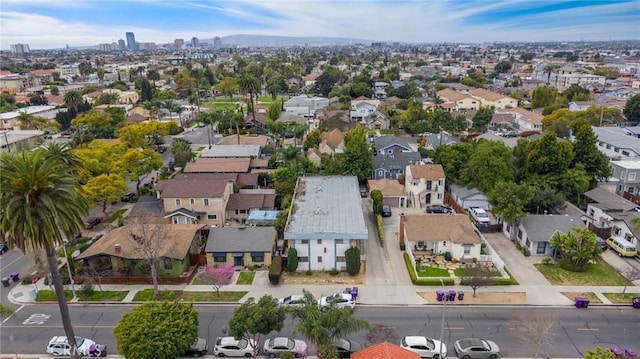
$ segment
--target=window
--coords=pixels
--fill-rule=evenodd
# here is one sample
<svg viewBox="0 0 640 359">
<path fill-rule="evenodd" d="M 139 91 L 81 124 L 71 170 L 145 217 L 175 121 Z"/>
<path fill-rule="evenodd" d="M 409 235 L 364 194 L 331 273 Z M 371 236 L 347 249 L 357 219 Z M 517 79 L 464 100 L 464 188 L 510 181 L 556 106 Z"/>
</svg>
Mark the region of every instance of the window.
<svg viewBox="0 0 640 359">
<path fill-rule="evenodd" d="M 426 184 L 426 190 L 429 190 L 429 192 L 432 188 L 432 181 L 427 181 Z"/>
<path fill-rule="evenodd" d="M 172 269 L 172 260 L 169 258 L 163 258 L 164 268 L 165 269 Z"/>
<path fill-rule="evenodd" d="M 214 261 L 215 262 L 226 262 L 226 253 L 213 253 Z"/>
<path fill-rule="evenodd" d="M 346 261 L 345 256 L 337 256 L 336 259 L 337 262 L 344 262 Z"/>
<path fill-rule="evenodd" d="M 322 240 L 321 239 L 317 239 L 317 243 L 318 245 L 322 244 Z"/>
<path fill-rule="evenodd" d="M 437 195 L 437 199 L 442 199 L 443 195 L 442 193 L 438 193 Z"/>
<path fill-rule="evenodd" d="M 177 206 L 181 206 L 181 199 L 177 198 L 175 200 L 175 205 Z"/>
<path fill-rule="evenodd" d="M 336 239 L 335 242 L 335 244 L 343 244 L 344 240 L 342 239 Z"/>
<path fill-rule="evenodd" d="M 306 240 L 301 240 L 301 244 L 308 244 L 309 242 L 309 240 L 304 239 Z"/>
<path fill-rule="evenodd" d="M 527 248 L 529 248 L 531 244 L 530 240 L 528 239 L 530 238 L 527 238 L 525 243 Z"/>
<path fill-rule="evenodd" d="M 517 238 L 518 237 L 520 239 L 522 239 L 523 233 L 522 229 L 518 228 Z"/>
<path fill-rule="evenodd" d="M 309 260 L 309 258 L 305 256 L 303 257 L 298 257 L 298 261 L 301 262 L 308 262 Z"/>
<path fill-rule="evenodd" d="M 246 214 L 247 212 L 247 210 L 243 209 L 239 210 L 239 213 L 242 214 Z"/>
<path fill-rule="evenodd" d="M 252 261 L 255 262 L 264 262 L 264 253 L 258 252 L 252 252 L 251 255 Z"/>
<path fill-rule="evenodd" d="M 442 179 L 438 181 L 438 185 L 441 186 L 445 185 L 444 184 L 444 179 L 443 181 Z"/>
<path fill-rule="evenodd" d="M 629 156 L 629 152 L 624 150 L 622 151 L 622 155 L 627 156 Z"/>
<path fill-rule="evenodd" d="M 204 198 L 203 201 L 203 205 L 205 206 L 209 206 L 209 200 L 208 198 Z"/>
<path fill-rule="evenodd" d="M 320 263 L 322 263 L 322 256 L 318 256 L 317 258 L 317 262 Z"/>
<path fill-rule="evenodd" d="M 636 177 L 636 173 L 634 172 L 628 174 L 628 181 L 635 181 Z"/>
<path fill-rule="evenodd" d="M 547 245 L 547 242 L 538 242 L 537 247 L 536 254 L 545 254 Z"/>
<path fill-rule="evenodd" d="M 208 214 L 207 217 L 208 220 L 217 220 L 217 215 L 215 214 Z"/>
<path fill-rule="evenodd" d="M 194 205 L 195 204 L 195 200 L 194 198 L 190 198 L 189 201 L 190 205 Z"/>
<path fill-rule="evenodd" d="M 465 255 L 469 255 L 470 254 L 471 246 L 465 245 L 464 248 L 464 253 Z"/>
</svg>

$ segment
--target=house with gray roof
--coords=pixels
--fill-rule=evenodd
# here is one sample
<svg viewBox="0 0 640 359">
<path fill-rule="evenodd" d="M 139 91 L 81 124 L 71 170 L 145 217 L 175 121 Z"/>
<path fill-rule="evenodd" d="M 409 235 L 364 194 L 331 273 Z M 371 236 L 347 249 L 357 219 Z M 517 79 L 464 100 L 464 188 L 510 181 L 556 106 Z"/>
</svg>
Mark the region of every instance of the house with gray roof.
<svg viewBox="0 0 640 359">
<path fill-rule="evenodd" d="M 613 160 L 627 160 L 640 158 L 640 138 L 631 131 L 623 127 L 599 127 L 593 126 L 592 128 L 598 139 L 597 148 L 609 158 Z"/>
<path fill-rule="evenodd" d="M 375 146 L 375 150 L 377 155 L 392 154 L 398 152 L 409 152 L 413 150 L 408 141 L 406 137 L 390 136 L 380 136 L 378 137 L 374 137 L 372 140 Z"/>
<path fill-rule="evenodd" d="M 358 179 L 354 176 L 311 176 L 309 177 L 299 177 L 294 193 L 291 207 L 284 230 L 284 239 L 288 241 L 289 245 L 297 250 L 299 263 L 298 270 L 302 271 L 313 270 L 346 270 L 345 251 L 353 246 L 358 247 L 364 254 L 364 245 L 369 235 L 362 208 Z"/>
<path fill-rule="evenodd" d="M 274 227 L 246 227 L 211 227 L 209 233 L 205 249 L 208 266 L 232 264 L 237 267 L 266 266 L 270 265 L 274 254 L 277 236 L 277 233 Z"/>
<path fill-rule="evenodd" d="M 403 177 L 406 166 L 413 164 L 422 164 L 420 153 L 416 152 L 395 152 L 395 153 L 383 155 L 379 154 L 373 157 L 373 166 L 372 179 L 398 179 Z"/>
<path fill-rule="evenodd" d="M 259 158 L 261 153 L 261 145 L 214 145 L 210 148 L 206 148 L 201 152 L 200 157 L 207 158 L 238 158 L 242 157 Z"/>
<path fill-rule="evenodd" d="M 313 117 L 313 116 L 317 110 L 324 109 L 329 106 L 329 99 L 321 97 L 313 97 L 305 95 L 298 95 L 300 96 L 295 96 L 286 101 L 284 105 L 285 110 L 284 112 L 293 114 L 299 116 L 309 117 Z"/>
<path fill-rule="evenodd" d="M 227 220 L 231 220 L 242 223 L 246 222 L 249 216 L 249 213 L 253 210 L 275 210 L 275 201 L 276 195 L 273 193 L 238 193 L 236 194 L 230 194 L 226 207 L 226 216 Z"/>
<path fill-rule="evenodd" d="M 451 197 L 458 205 L 466 210 L 471 207 L 478 207 L 487 210 L 492 210 L 492 207 L 488 200 L 488 198 L 486 194 L 475 188 L 468 188 L 454 184 L 449 186 L 449 190 Z"/>
<path fill-rule="evenodd" d="M 637 246 L 639 246 L 640 231 L 634 231 L 632 221 L 637 218 L 640 218 L 640 206 L 624 198 L 601 187 L 597 187 L 584 193 L 587 204 L 586 215 L 586 219 L 589 223 L 589 228 L 599 236 L 606 239 L 612 236 L 621 237 L 626 239 Z"/>
<path fill-rule="evenodd" d="M 567 234 L 572 227 L 576 226 L 581 227 L 586 227 L 583 221 L 579 216 L 573 215 L 544 215 L 530 214 L 518 220 L 517 224 L 516 241 L 522 246 L 529 249 L 530 255 L 545 255 L 552 256 L 553 250 L 549 243 L 553 236 L 557 233 Z M 510 233 L 510 223 L 503 223 L 503 232 L 508 238 Z"/>
</svg>

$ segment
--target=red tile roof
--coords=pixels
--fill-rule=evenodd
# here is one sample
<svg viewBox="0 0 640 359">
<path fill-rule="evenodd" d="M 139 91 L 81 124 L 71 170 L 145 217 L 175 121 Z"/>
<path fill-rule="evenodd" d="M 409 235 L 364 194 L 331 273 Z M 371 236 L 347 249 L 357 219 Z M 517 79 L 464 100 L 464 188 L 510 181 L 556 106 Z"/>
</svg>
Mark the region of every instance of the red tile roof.
<svg viewBox="0 0 640 359">
<path fill-rule="evenodd" d="M 393 344 L 387 342 L 383 342 L 363 349 L 351 354 L 351 359 L 420 359 L 420 355 Z"/>
</svg>

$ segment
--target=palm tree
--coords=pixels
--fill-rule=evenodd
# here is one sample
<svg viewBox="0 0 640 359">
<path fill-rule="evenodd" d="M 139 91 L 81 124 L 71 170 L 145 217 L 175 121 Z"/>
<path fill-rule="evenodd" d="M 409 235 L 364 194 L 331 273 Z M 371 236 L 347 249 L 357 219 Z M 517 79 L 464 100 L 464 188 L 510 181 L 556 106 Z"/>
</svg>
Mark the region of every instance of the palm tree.
<svg viewBox="0 0 640 359">
<path fill-rule="evenodd" d="M 238 82 L 239 87 L 242 92 L 246 94 L 247 93 L 250 95 L 249 102 L 251 106 L 252 115 L 252 119 L 255 126 L 256 119 L 255 121 L 255 108 L 254 104 L 253 99 L 254 94 L 258 94 L 261 86 L 260 82 L 257 77 L 256 77 L 249 72 L 245 72 L 240 78 Z"/>
<path fill-rule="evenodd" d="M 546 65 L 543 71 L 545 72 L 543 73 L 547 73 L 547 85 L 551 84 L 550 83 L 550 77 L 552 72 L 555 68 L 553 65 L 549 64 L 550 65 Z"/>
<path fill-rule="evenodd" d="M 81 194 L 79 181 L 72 173 L 75 169 L 57 158 L 47 155 L 43 150 L 4 153 L 0 156 L 0 198 L 3 204 L 0 210 L 0 229 L 10 244 L 18 247 L 24 252 L 33 252 L 44 248 L 60 311 L 64 330 L 70 346 L 77 349 L 74 333 L 64 292 L 62 281 L 57 267 L 56 246 L 63 244 L 63 236 L 70 238 L 79 231 L 82 217 L 88 213 L 88 202 Z M 78 351 L 72 350 L 72 358 L 80 358 Z"/>
<path fill-rule="evenodd" d="M 82 162 L 80 160 L 77 156 L 73 154 L 72 149 L 67 143 L 51 142 L 42 145 L 41 149 L 43 153 L 43 157 L 47 158 L 51 157 L 69 166 L 74 170 L 79 168 L 82 166 Z"/>
<path fill-rule="evenodd" d="M 66 92 L 64 96 L 64 102 L 67 108 L 68 109 L 72 109 L 76 114 L 78 111 L 79 106 L 83 103 L 83 99 L 81 93 L 77 91 L 73 90 Z"/>
<path fill-rule="evenodd" d="M 290 312 L 296 324 L 293 329 L 292 334 L 300 333 L 316 346 L 318 351 L 318 358 L 323 359 L 330 359 L 337 358 L 337 353 L 336 348 L 333 344 L 334 340 L 346 337 L 350 334 L 366 329 L 370 329 L 370 325 L 365 319 L 354 317 L 352 308 L 345 308 L 329 307 L 328 309 L 319 307 L 316 299 L 308 292 L 304 290 L 304 305 L 300 307 L 291 307 Z"/>
<path fill-rule="evenodd" d="M 20 129 L 25 130 L 30 130 L 34 129 L 35 124 L 34 121 L 34 116 L 25 112 L 21 112 L 17 118 L 20 124 Z"/>
</svg>

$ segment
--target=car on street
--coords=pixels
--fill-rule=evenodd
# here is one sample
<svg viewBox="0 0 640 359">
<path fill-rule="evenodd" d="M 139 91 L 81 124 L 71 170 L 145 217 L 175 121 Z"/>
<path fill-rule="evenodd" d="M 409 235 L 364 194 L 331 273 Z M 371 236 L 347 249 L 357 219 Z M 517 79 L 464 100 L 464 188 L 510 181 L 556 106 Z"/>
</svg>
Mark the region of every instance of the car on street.
<svg viewBox="0 0 640 359">
<path fill-rule="evenodd" d="M 128 192 L 123 196 L 121 197 L 121 201 L 123 202 L 127 202 L 131 201 L 131 199 L 136 195 L 132 192 Z"/>
<path fill-rule="evenodd" d="M 296 358 L 300 358 L 307 355 L 307 343 L 301 340 L 284 337 L 276 337 L 265 341 L 263 348 L 264 355 L 268 356 L 270 358 L 274 358 L 279 357 L 281 353 L 288 352 L 293 353 Z"/>
<path fill-rule="evenodd" d="M 7 252 L 8 250 L 8 245 L 5 243 L 4 242 L 0 242 L 0 254 L 3 254 Z"/>
<path fill-rule="evenodd" d="M 106 347 L 101 345 L 96 344 L 93 340 L 87 339 L 82 337 L 76 336 L 76 344 L 78 353 L 83 356 L 106 356 Z M 71 356 L 71 347 L 69 344 L 66 336 L 55 336 L 50 339 L 47 347 L 46 352 L 54 356 Z"/>
<path fill-rule="evenodd" d="M 85 220 L 85 229 L 92 229 L 101 222 L 101 219 L 98 217 L 90 217 Z"/>
<path fill-rule="evenodd" d="M 484 359 L 486 358 L 491 359 L 495 359 L 501 356 L 499 347 L 495 342 L 479 338 L 467 338 L 458 340 L 454 344 L 454 349 L 458 358 L 467 359 L 477 359 L 475 358 Z"/>
<path fill-rule="evenodd" d="M 608 249 L 608 246 L 605 240 L 600 237 L 596 237 L 596 246 L 602 249 L 602 251 L 604 251 Z"/>
<path fill-rule="evenodd" d="M 363 348 L 361 345 L 357 343 L 347 339 L 338 339 L 334 341 L 334 345 L 336 346 L 339 358 L 350 358 L 352 353 L 353 353 Z"/>
<path fill-rule="evenodd" d="M 287 307 L 302 306 L 304 303 L 304 295 L 292 295 L 278 299 L 278 305 Z"/>
<path fill-rule="evenodd" d="M 422 336 L 406 336 L 401 339 L 400 344 L 401 347 L 408 350 L 418 354 L 423 358 L 430 358 L 439 359 L 442 353 L 442 358 L 446 358 L 447 350 L 446 345 L 440 341 Z"/>
<path fill-rule="evenodd" d="M 203 338 L 196 338 L 196 339 L 189 348 L 186 353 L 188 355 L 195 357 L 203 356 L 207 354 L 208 352 L 208 347 L 207 340 Z"/>
<path fill-rule="evenodd" d="M 431 205 L 426 208 L 426 212 L 429 213 L 444 213 L 448 214 L 453 213 L 453 209 L 447 206 L 441 205 Z"/>
<path fill-rule="evenodd" d="M 356 303 L 355 299 L 352 294 L 348 293 L 338 293 L 328 296 L 324 296 L 319 299 L 318 302 L 319 307 L 323 309 L 328 309 L 329 307 L 344 308 L 349 307 L 353 309 L 355 307 Z"/>
<path fill-rule="evenodd" d="M 257 349 L 257 343 L 253 340 L 243 338 L 238 340 L 233 337 L 217 337 L 214 348 L 214 355 L 221 357 L 253 357 L 253 348 L 256 347 Z"/>
<path fill-rule="evenodd" d="M 382 217 L 391 217 L 392 215 L 391 207 L 388 205 L 383 205 L 382 212 Z"/>
</svg>

